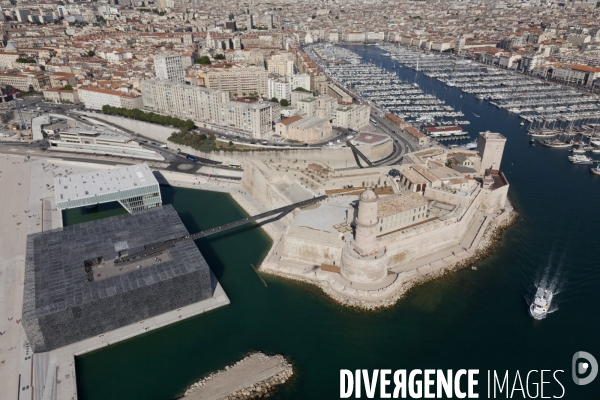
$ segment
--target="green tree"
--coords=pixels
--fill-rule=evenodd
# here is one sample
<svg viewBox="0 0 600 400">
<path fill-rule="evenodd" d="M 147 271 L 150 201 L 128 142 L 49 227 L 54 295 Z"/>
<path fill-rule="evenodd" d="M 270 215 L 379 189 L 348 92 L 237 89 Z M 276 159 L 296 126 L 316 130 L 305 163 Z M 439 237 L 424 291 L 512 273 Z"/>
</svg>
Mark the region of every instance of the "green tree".
<svg viewBox="0 0 600 400">
<path fill-rule="evenodd" d="M 88 57 L 92 57 L 95 56 L 95 52 L 93 50 L 89 50 L 87 53 Z"/>
<path fill-rule="evenodd" d="M 196 63 L 201 64 L 207 65 L 212 63 L 209 57 L 207 56 L 203 56 L 196 59 Z"/>
<path fill-rule="evenodd" d="M 281 99 L 280 101 L 280 105 L 283 107 L 287 107 L 289 104 L 287 99 Z"/>
<path fill-rule="evenodd" d="M 216 54 L 213 58 L 216 60 L 224 60 L 226 58 L 225 55 L 221 54 Z"/>
<path fill-rule="evenodd" d="M 16 60 L 17 63 L 26 63 L 30 64 L 32 63 L 36 63 L 36 61 L 32 59 L 22 57 L 18 57 Z"/>
<path fill-rule="evenodd" d="M 67 90 L 72 91 L 73 89 L 74 88 L 70 85 L 66 85 L 61 89 L 63 90 Z"/>
<path fill-rule="evenodd" d="M 272 97 L 274 98 L 271 98 L 271 102 L 278 103 L 279 101 L 276 97 Z"/>
</svg>

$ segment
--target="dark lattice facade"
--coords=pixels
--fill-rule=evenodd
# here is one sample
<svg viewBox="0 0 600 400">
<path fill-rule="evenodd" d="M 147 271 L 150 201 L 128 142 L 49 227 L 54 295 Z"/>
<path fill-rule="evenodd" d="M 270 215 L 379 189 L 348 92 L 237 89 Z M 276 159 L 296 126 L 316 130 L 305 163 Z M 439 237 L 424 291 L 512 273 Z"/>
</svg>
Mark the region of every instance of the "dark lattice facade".
<svg viewBox="0 0 600 400">
<path fill-rule="evenodd" d="M 122 215 L 62 228 L 51 231 L 29 235 L 27 243 L 23 312 L 22 322 L 34 352 L 48 351 L 170 311 L 211 297 L 217 284 L 216 279 L 193 241 L 182 241 L 170 248 L 156 261 L 153 257 L 142 266 L 134 265 L 125 266 L 124 270 L 117 270 L 112 260 L 124 251 L 139 249 L 145 244 L 154 243 L 189 234 L 172 206 L 168 205 L 130 214 Z"/>
</svg>

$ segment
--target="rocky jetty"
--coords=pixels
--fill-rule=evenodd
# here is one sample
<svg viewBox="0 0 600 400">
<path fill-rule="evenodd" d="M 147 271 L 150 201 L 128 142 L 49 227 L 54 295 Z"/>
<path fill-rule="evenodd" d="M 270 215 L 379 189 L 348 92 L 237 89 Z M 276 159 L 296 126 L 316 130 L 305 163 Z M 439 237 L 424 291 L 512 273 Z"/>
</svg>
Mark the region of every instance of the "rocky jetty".
<svg viewBox="0 0 600 400">
<path fill-rule="evenodd" d="M 234 364 L 211 374 L 190 386 L 186 391 L 183 398 L 192 400 L 199 399 L 224 399 L 222 400 L 265 398 L 271 396 L 278 386 L 286 382 L 293 374 L 292 365 L 281 355 L 270 356 L 260 352 L 255 352 Z"/>
</svg>

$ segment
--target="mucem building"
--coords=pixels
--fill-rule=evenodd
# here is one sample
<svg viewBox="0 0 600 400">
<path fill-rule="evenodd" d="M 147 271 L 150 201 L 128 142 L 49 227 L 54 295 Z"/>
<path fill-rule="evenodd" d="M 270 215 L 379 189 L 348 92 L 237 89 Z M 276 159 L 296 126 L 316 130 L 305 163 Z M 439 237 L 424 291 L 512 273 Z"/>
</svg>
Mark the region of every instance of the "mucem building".
<svg viewBox="0 0 600 400">
<path fill-rule="evenodd" d="M 54 184 L 57 208 L 61 210 L 85 206 L 93 206 L 98 204 L 117 201 L 130 213 L 162 205 L 159 183 L 146 163 L 129 166 L 101 171 L 96 171 L 73 175 L 55 177 Z"/>
<path fill-rule="evenodd" d="M 217 281 L 192 239 L 179 241 L 151 256 L 115 264 L 114 259 L 140 251 L 146 245 L 189 235 L 173 206 L 160 206 L 130 214 L 126 214 L 29 235 L 27 244 L 22 324 L 35 353 L 48 351 L 143 320 L 212 297 Z"/>
</svg>

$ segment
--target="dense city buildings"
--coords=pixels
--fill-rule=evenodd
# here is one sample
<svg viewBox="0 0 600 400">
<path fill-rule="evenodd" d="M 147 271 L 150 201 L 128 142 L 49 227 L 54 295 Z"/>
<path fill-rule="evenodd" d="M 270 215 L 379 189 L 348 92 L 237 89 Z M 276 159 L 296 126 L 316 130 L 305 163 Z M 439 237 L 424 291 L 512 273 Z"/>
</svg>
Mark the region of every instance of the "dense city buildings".
<svg viewBox="0 0 600 400">
<path fill-rule="evenodd" d="M 93 6 L 88 3 L 57 5 L 27 1 L 3 8 L 3 47 L 0 51 L 0 84 L 22 91 L 44 91 L 45 98 L 54 103 L 83 103 L 87 108 L 100 109 L 105 105 L 131 109 L 144 107 L 155 112 L 182 118 L 186 113 L 215 127 L 223 124 L 223 114 L 214 99 L 203 105 L 208 92 L 172 87 L 162 82 L 226 91 L 230 98 L 215 100 L 220 104 L 236 98 L 284 100 L 308 116 L 314 116 L 312 111 L 297 107 L 298 102 L 308 97 L 304 90 L 316 96 L 327 94 L 340 104 L 330 118 L 334 126 L 359 128 L 366 119 L 350 105 L 355 100 L 339 83 L 332 81 L 306 52 L 304 46 L 316 43 L 391 43 L 420 52 L 453 53 L 476 62 L 593 90 L 600 85 L 600 38 L 599 11 L 592 2 L 567 3 L 555 1 L 506 2 L 472 1 L 467 3 L 445 2 L 386 2 L 364 3 L 357 1 L 342 4 L 326 2 L 313 9 L 297 2 L 256 3 L 240 9 L 230 2 L 216 4 L 202 0 L 189 3 L 176 0 L 166 0 L 151 5 L 128 1 Z M 271 121 L 274 134 L 274 125 L 280 116 Z"/>
<path fill-rule="evenodd" d="M 255 281 L 231 286 L 233 290 L 261 288 L 262 271 L 320 286 L 317 294 L 340 304 L 369 310 L 391 306 L 413 287 L 481 259 L 516 214 L 508 198 L 508 189 L 541 191 L 548 187 L 519 176 L 516 155 L 503 156 L 521 144 L 537 156 L 547 147 L 571 147 L 570 162 L 588 164 L 596 161 L 584 154 L 599 154 L 600 98 L 600 9 L 596 0 L 334 1 L 129 0 L 63 1 L 3 0 L 0 30 L 0 174 L 5 196 L 0 207 L 0 251 L 12 255 L 0 258 L 0 308 L 8 317 L 0 321 L 0 381 L 15 389 L 8 399 L 78 399 L 77 390 L 93 392 L 76 380 L 77 357 L 148 332 L 230 303 L 193 240 L 218 232 L 226 252 L 240 254 L 235 275 L 248 272 Z M 214 204 L 226 209 L 223 200 L 191 201 L 198 192 L 228 196 L 248 214 L 238 220 L 208 221 Z M 264 228 L 264 250 L 246 258 L 230 238 Z M 124 214 L 76 224 L 72 215 L 103 216 L 105 204 L 118 202 Z M 439 292 L 429 305 L 415 297 L 431 316 L 444 315 L 448 294 Z M 194 206 L 202 218 L 180 210 L 186 226 L 198 227 L 190 233 L 171 204 L 181 210 Z M 222 264 L 218 274 L 231 274 L 232 269 Z M 252 229 L 229 229 L 256 222 Z M 528 174 L 540 164 L 527 163 Z M 140 373 L 124 363 L 128 374 Z M 302 373 L 308 383 L 316 374 Z M 600 166 L 590 171 L 600 176 Z M 219 260 L 218 250 L 209 259 Z"/>
</svg>

